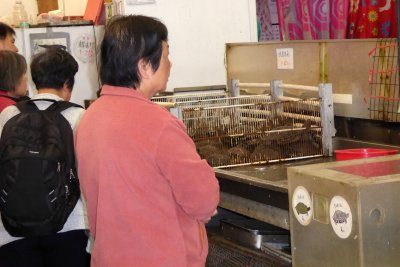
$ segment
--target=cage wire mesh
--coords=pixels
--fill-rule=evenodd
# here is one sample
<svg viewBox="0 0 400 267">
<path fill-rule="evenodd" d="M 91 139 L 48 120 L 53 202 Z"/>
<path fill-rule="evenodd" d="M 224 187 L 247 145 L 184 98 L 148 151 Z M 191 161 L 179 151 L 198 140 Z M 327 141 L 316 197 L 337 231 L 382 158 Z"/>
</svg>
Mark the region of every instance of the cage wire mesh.
<svg viewBox="0 0 400 267">
<path fill-rule="evenodd" d="M 398 48 L 396 39 L 379 39 L 376 44 L 376 46 L 370 53 L 370 57 L 372 57 L 372 67 L 370 71 L 369 84 L 370 82 L 370 119 L 381 120 L 391 122 L 400 122 L 399 112 L 400 113 L 400 95 L 398 72 Z"/>
<path fill-rule="evenodd" d="M 224 98 L 228 97 L 227 93 L 225 92 L 209 92 L 205 93 L 200 93 L 192 94 L 188 93 L 176 94 L 164 96 L 158 96 L 152 97 L 152 101 L 158 103 L 162 103 L 169 102 L 173 103 L 182 104 L 186 102 L 194 102 L 205 100 L 210 100 Z"/>
<path fill-rule="evenodd" d="M 182 118 L 187 127 L 189 134 L 194 141 L 201 157 L 207 160 L 212 167 L 227 167 L 243 165 L 256 164 L 318 156 L 323 156 L 322 140 L 321 135 L 322 130 L 320 116 L 319 99 L 310 99 L 308 100 L 273 102 L 265 102 L 245 104 L 235 104 L 224 106 L 209 106 L 201 108 L 186 108 L 182 110 Z"/>
<path fill-rule="evenodd" d="M 319 98 L 291 101 L 282 101 L 274 102 L 269 94 L 257 95 L 249 95 L 234 97 L 219 94 L 213 94 L 201 93 L 181 96 L 176 95 L 153 98 L 153 102 L 173 102 L 180 111 L 180 119 L 185 123 L 189 136 L 194 140 L 199 155 L 214 167 L 228 167 L 298 159 L 319 156 L 323 156 L 322 133 L 320 106 L 321 102 Z"/>
<path fill-rule="evenodd" d="M 151 101 L 161 103 L 169 102 L 173 103 L 181 109 L 188 108 L 192 108 L 212 106 L 221 106 L 237 104 L 245 104 L 256 103 L 260 102 L 271 101 L 271 96 L 266 94 L 262 95 L 251 95 L 236 97 L 228 97 L 227 93 L 223 92 L 219 92 L 215 93 L 203 93 L 193 94 L 173 95 L 169 96 L 153 97 Z"/>
</svg>

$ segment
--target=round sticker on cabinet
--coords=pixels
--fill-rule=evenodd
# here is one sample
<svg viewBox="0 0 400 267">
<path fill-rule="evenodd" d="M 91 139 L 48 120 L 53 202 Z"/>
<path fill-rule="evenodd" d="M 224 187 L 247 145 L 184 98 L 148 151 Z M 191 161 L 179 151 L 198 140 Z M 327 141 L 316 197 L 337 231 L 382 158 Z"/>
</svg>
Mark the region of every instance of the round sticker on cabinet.
<svg viewBox="0 0 400 267">
<path fill-rule="evenodd" d="M 312 207 L 311 198 L 309 192 L 302 186 L 298 186 L 294 191 L 293 195 L 292 196 L 292 206 L 293 212 L 296 218 L 299 222 L 301 224 L 305 226 L 309 224 L 311 222 L 312 214 Z"/>
<path fill-rule="evenodd" d="M 352 215 L 350 207 L 347 201 L 343 197 L 339 196 L 334 196 L 331 201 L 329 210 L 330 216 L 330 221 L 333 229 L 337 236 L 345 240 L 350 235 L 352 228 Z"/>
<path fill-rule="evenodd" d="M 94 61 L 94 60 L 96 56 L 96 43 L 95 36 L 92 34 L 87 33 L 83 33 L 76 39 L 73 45 L 73 51 L 75 56 L 83 62 L 87 63 L 88 62 Z"/>
</svg>

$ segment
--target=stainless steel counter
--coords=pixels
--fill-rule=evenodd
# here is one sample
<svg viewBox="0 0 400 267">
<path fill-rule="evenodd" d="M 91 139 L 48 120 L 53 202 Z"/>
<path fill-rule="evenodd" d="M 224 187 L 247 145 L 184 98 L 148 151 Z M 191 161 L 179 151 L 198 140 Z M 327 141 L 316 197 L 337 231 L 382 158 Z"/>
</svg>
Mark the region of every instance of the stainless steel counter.
<svg viewBox="0 0 400 267">
<path fill-rule="evenodd" d="M 244 166 L 222 169 L 216 169 L 215 172 L 220 184 L 221 192 L 221 198 L 219 206 L 246 216 L 266 222 L 277 226 L 289 230 L 288 194 L 287 175 L 286 169 L 290 166 L 294 166 L 335 161 L 335 156 L 323 157 L 269 164 Z M 341 149 L 360 148 L 377 148 L 396 149 L 400 150 L 400 147 L 342 138 L 333 138 L 333 150 Z"/>
</svg>

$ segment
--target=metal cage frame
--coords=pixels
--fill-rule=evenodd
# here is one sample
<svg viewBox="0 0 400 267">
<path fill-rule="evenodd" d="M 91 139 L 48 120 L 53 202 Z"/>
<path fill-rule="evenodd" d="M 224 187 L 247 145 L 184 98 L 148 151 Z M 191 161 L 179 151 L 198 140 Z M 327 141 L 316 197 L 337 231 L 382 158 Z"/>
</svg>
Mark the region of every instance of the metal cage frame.
<svg viewBox="0 0 400 267">
<path fill-rule="evenodd" d="M 195 143 L 200 156 L 208 161 L 211 166 L 220 168 L 291 160 L 332 155 L 333 117 L 333 109 L 332 88 L 331 84 L 321 84 L 317 87 L 285 84 L 281 81 L 274 81 L 264 84 L 257 84 L 243 83 L 235 80 L 231 83 L 233 96 L 203 93 L 187 95 L 183 99 L 176 96 L 169 96 L 151 99 L 158 103 L 169 103 L 170 111 L 185 123 L 189 135 Z M 283 96 L 285 88 L 316 91 L 319 97 L 302 99 Z M 271 88 L 271 94 L 255 95 L 240 95 L 240 87 L 267 87 Z"/>
</svg>

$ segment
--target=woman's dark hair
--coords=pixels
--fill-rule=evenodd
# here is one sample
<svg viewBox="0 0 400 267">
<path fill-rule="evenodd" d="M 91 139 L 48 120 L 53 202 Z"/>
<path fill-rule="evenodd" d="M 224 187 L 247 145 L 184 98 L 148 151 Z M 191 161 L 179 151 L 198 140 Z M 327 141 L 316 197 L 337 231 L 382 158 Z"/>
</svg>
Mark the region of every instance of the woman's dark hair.
<svg viewBox="0 0 400 267">
<path fill-rule="evenodd" d="M 78 70 L 79 69 L 77 61 L 66 51 L 62 49 L 50 47 L 39 53 L 33 56 L 30 66 L 32 79 L 37 89 L 48 88 L 56 89 L 60 89 L 66 84 L 68 88 L 72 90 L 74 85 L 75 80 L 74 77 Z"/>
<path fill-rule="evenodd" d="M 15 33 L 14 29 L 10 26 L 4 23 L 0 22 L 0 40 L 5 40 L 8 35 L 15 35 Z"/>
<path fill-rule="evenodd" d="M 26 73 L 27 69 L 27 64 L 25 58 L 21 55 L 15 52 L 7 51 L 0 51 L 0 90 L 5 91 L 12 91 L 16 88 L 24 74 Z"/>
<path fill-rule="evenodd" d="M 159 67 L 162 54 L 162 41 L 168 41 L 168 31 L 165 25 L 155 18 L 139 15 L 130 15 L 128 16 L 115 16 L 106 26 L 104 38 L 101 45 L 101 54 L 100 77 L 102 84 L 127 87 L 136 88 L 140 85 L 141 79 L 138 69 L 138 64 L 141 59 L 146 63 L 150 63 L 153 71 L 156 71 Z"/>
</svg>

